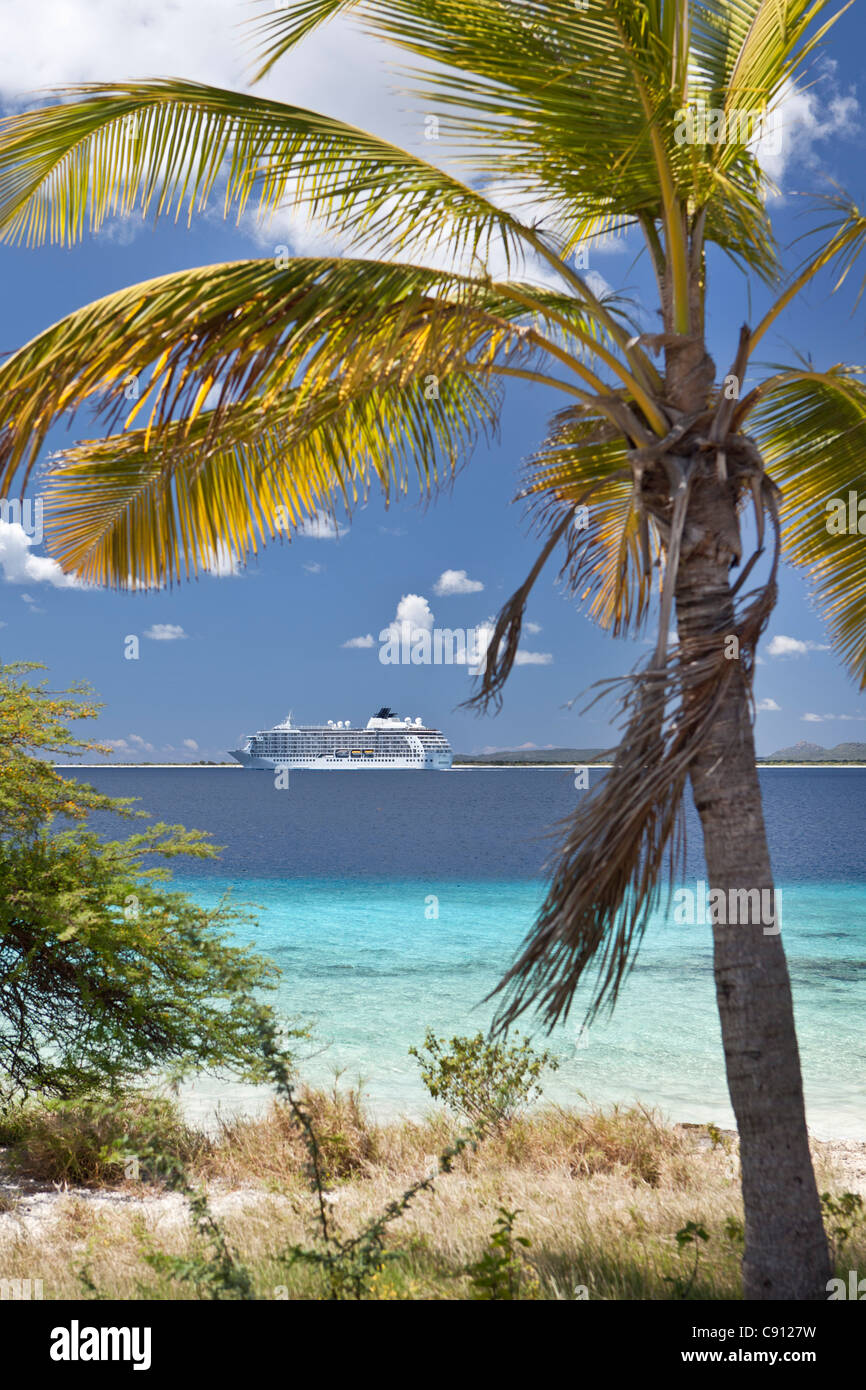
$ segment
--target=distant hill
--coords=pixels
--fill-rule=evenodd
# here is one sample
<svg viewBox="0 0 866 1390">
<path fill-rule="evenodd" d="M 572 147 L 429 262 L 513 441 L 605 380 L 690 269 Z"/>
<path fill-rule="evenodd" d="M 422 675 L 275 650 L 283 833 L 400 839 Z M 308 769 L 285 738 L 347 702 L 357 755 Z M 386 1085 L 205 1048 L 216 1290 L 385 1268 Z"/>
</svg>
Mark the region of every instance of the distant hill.
<svg viewBox="0 0 866 1390">
<path fill-rule="evenodd" d="M 866 742 L 842 742 L 829 749 L 812 742 L 803 740 L 790 747 L 779 750 L 758 760 L 760 762 L 866 762 Z"/>
<path fill-rule="evenodd" d="M 544 749 L 530 749 L 498 750 L 494 752 L 473 754 L 456 753 L 453 760 L 455 765 L 470 765 L 477 764 L 506 766 L 544 763 L 581 765 L 588 764 L 603 758 L 606 750 L 597 748 L 587 749 L 563 748 L 546 748 Z"/>
</svg>

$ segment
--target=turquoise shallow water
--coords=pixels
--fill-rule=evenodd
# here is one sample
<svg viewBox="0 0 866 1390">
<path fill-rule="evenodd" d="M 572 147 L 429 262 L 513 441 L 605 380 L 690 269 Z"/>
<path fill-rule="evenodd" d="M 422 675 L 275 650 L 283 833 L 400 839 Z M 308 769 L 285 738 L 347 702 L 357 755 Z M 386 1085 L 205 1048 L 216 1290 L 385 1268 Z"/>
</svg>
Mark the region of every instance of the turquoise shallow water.
<svg viewBox="0 0 866 1390">
<path fill-rule="evenodd" d="M 221 769 L 114 769 L 89 770 L 86 778 L 111 795 L 134 797 L 158 819 L 206 829 L 223 849 L 220 860 L 196 862 L 194 874 L 175 875 L 177 883 L 210 904 L 230 885 L 235 899 L 259 904 L 254 939 L 283 971 L 279 1002 L 285 1013 L 314 1023 L 318 1049 L 303 1062 L 308 1078 L 327 1081 L 337 1068 L 366 1078 L 369 1099 L 379 1113 L 422 1110 L 426 1100 L 407 1047 L 422 1040 L 427 1026 L 446 1034 L 483 1029 L 493 1009 L 480 1003 L 508 966 L 543 896 L 544 864 L 552 850 L 551 830 L 573 811 L 580 793 L 569 770 L 502 770 L 433 774 L 374 772 L 348 776 L 293 771 L 288 791 L 277 791 L 268 775 Z M 760 771 L 762 793 L 776 881 L 783 886 L 783 934 L 790 962 L 810 1123 L 817 1134 L 866 1138 L 866 769 L 789 768 Z M 731 1122 L 713 984 L 709 926 L 677 926 L 672 918 L 651 925 L 613 1017 L 581 1036 L 582 1002 L 579 996 L 570 1022 L 552 1036 L 563 1066 L 546 1084 L 549 1096 L 573 1103 L 580 1092 L 591 1102 L 643 1101 L 680 1120 Z M 190 1100 L 193 1107 L 253 1105 L 261 1100 L 242 1089 L 201 1083 Z M 693 808 L 687 807 L 690 856 L 682 882 L 692 887 L 704 874 L 700 831 Z M 96 817 L 105 834 L 129 833 L 109 817 Z M 431 895 L 438 897 L 438 917 L 425 915 Z"/>
<path fill-rule="evenodd" d="M 493 1006 L 482 1004 L 531 922 L 542 895 L 538 882 L 336 881 L 245 880 L 243 895 L 258 906 L 258 925 L 249 938 L 283 970 L 278 998 L 281 1012 L 313 1022 L 316 1042 L 302 1069 L 310 1081 L 328 1081 L 339 1068 L 348 1080 L 363 1075 L 369 1102 L 379 1115 L 422 1112 L 426 1103 L 416 1064 L 406 1053 L 430 1025 L 439 1033 L 473 1032 L 487 1024 Z M 558 1028 L 548 1043 L 563 1060 L 544 1088 L 549 1098 L 573 1104 L 578 1093 L 595 1103 L 640 1101 L 663 1109 L 672 1119 L 732 1124 L 713 986 L 710 928 L 658 919 L 651 925 L 613 1016 L 582 1032 L 581 995 L 568 1023 Z M 866 912 L 862 884 L 784 885 L 784 936 L 791 969 L 810 1124 L 817 1135 L 866 1138 L 866 963 Z M 205 1086 L 196 1091 L 200 1103 L 246 1108 L 256 1101 L 246 1088 Z M 178 880 L 203 903 L 214 904 L 230 880 Z M 428 917 L 431 894 L 438 899 L 438 918 Z"/>
</svg>

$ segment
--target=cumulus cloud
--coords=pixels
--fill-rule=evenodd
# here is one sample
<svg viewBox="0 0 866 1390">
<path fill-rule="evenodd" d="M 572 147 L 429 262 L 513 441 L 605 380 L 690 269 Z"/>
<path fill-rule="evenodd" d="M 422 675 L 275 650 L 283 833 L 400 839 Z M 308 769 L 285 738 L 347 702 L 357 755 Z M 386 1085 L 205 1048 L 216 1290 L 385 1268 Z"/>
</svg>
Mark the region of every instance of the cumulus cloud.
<svg viewBox="0 0 866 1390">
<path fill-rule="evenodd" d="M 523 626 L 528 633 L 532 635 L 536 635 L 542 631 L 541 625 L 537 623 L 526 621 Z"/>
<path fill-rule="evenodd" d="M 757 703 L 756 708 L 757 712 L 774 712 L 779 711 L 781 707 L 770 696 Z"/>
<path fill-rule="evenodd" d="M 825 651 L 830 650 L 829 645 L 806 641 L 780 634 L 773 636 L 767 648 L 768 654 L 773 657 L 783 657 L 804 655 L 811 651 Z"/>
<path fill-rule="evenodd" d="M 434 616 L 430 608 L 428 600 L 420 595 L 410 593 L 402 596 L 398 604 L 395 617 L 391 625 L 396 631 L 398 635 L 402 630 L 402 623 L 408 623 L 411 636 L 410 640 L 414 640 L 418 633 L 424 631 L 432 631 L 434 624 Z"/>
<path fill-rule="evenodd" d="M 811 712 L 803 715 L 803 720 L 807 722 L 832 722 L 836 721 L 849 722 L 860 722 L 866 719 L 866 715 L 838 714 L 820 714 Z"/>
<path fill-rule="evenodd" d="M 457 570 L 449 569 L 444 571 L 434 585 L 434 593 L 439 597 L 474 593 L 483 591 L 485 585 L 479 581 L 469 579 L 466 570 Z"/>
<path fill-rule="evenodd" d="M 74 576 L 65 574 L 57 562 L 49 557 L 35 555 L 32 550 L 34 542 L 20 523 L 0 521 L 0 568 L 6 581 L 17 584 L 23 583 L 32 584 L 45 583 L 58 588 L 76 588 L 80 586 Z"/>
<path fill-rule="evenodd" d="M 337 523 L 329 516 L 319 515 L 304 521 L 297 528 L 294 534 L 299 537 L 316 540 L 336 540 L 346 534 L 348 528 Z"/>
<path fill-rule="evenodd" d="M 147 638 L 158 641 L 171 641 L 186 638 L 187 635 L 181 625 L 166 623 L 164 624 L 153 624 L 150 628 L 146 629 L 143 635 Z"/>
<path fill-rule="evenodd" d="M 829 140 L 845 136 L 852 137 L 858 133 L 860 110 L 856 96 L 840 90 L 836 77 L 836 62 L 825 58 L 821 66 L 819 77 L 806 89 L 797 88 L 790 80 L 784 84 L 775 114 L 763 136 L 756 141 L 756 153 L 762 166 L 774 181 L 781 186 L 788 169 L 793 166 L 817 167 L 822 162 L 822 155 L 816 147 Z"/>
<path fill-rule="evenodd" d="M 545 666 L 551 664 L 553 659 L 552 654 L 539 652 L 533 652 L 518 650 L 515 659 L 515 665 L 519 666 L 526 665 L 540 665 Z"/>
<path fill-rule="evenodd" d="M 217 545 L 216 551 L 211 551 L 205 561 L 204 568 L 206 573 L 213 577 L 222 578 L 230 577 L 234 578 L 241 577 L 242 567 L 238 559 L 221 540 Z"/>
<path fill-rule="evenodd" d="M 447 664 L 464 665 L 474 674 L 490 645 L 495 629 L 495 621 L 491 616 L 474 627 L 458 631 L 434 627 L 435 618 L 426 596 L 410 593 L 402 596 L 397 606 L 395 617 L 379 634 L 379 642 L 403 649 L 410 648 L 420 642 L 420 650 L 436 651 L 437 634 L 452 633 L 450 637 L 441 636 L 441 652 L 448 651 Z M 516 664 L 522 666 L 535 665 L 548 666 L 553 660 L 551 653 L 538 653 L 519 650 L 516 656 Z M 369 633 L 366 638 L 354 638 L 342 645 L 346 646 L 365 647 L 374 645 Z M 431 633 L 434 640 L 434 647 L 428 646 Z M 455 572 L 446 571 L 442 578 Z"/>
<path fill-rule="evenodd" d="M 316 562 L 306 563 L 302 566 L 304 570 L 311 574 L 318 574 L 323 572 L 325 568 L 323 564 Z"/>
<path fill-rule="evenodd" d="M 195 739 L 187 738 L 182 741 L 184 747 L 194 752 L 199 750 L 199 746 Z"/>
</svg>

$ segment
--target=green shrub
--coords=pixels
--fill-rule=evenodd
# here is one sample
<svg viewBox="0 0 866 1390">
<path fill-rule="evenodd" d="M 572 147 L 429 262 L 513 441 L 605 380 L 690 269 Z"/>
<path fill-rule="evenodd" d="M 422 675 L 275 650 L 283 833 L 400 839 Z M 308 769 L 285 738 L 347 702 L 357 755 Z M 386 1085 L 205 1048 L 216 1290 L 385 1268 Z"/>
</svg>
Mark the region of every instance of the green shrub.
<svg viewBox="0 0 866 1390">
<path fill-rule="evenodd" d="M 203 1154 L 208 1144 L 207 1138 L 185 1124 L 173 1099 L 134 1094 L 120 1099 L 91 1098 L 72 1102 L 49 1100 L 39 1103 L 32 1102 L 9 1109 L 0 1124 L 0 1141 L 10 1144 L 8 1158 L 13 1172 L 47 1183 L 67 1183 L 74 1186 L 100 1186 L 117 1184 L 129 1179 L 147 1181 L 161 1176 L 166 1160 L 185 1163 Z"/>
<path fill-rule="evenodd" d="M 495 1042 L 480 1032 L 473 1037 L 453 1037 L 449 1042 L 428 1031 L 421 1049 L 410 1047 L 409 1052 L 420 1063 L 422 1079 L 431 1096 L 475 1124 L 504 1126 L 543 1093 L 538 1079 L 545 1068 L 558 1069 L 558 1060 L 548 1052 L 536 1053 L 527 1037 L 510 1046 L 503 1042 Z"/>
<path fill-rule="evenodd" d="M 0 1103 L 40 1094 L 67 1099 L 125 1090 L 149 1073 L 232 1070 L 252 1080 L 264 1080 L 259 1038 L 262 1017 L 271 1018 L 260 991 L 274 987 L 276 969 L 268 961 L 233 943 L 228 932 L 245 916 L 224 903 L 211 910 L 170 889 L 166 860 L 214 858 L 216 851 L 202 832 L 158 824 L 118 841 L 104 842 L 84 823 L 94 812 L 130 817 L 130 802 L 109 798 L 55 768 L 50 760 L 97 747 L 72 736 L 66 721 L 93 717 L 98 707 L 77 699 L 80 690 L 51 692 L 24 679 L 32 665 L 0 666 Z"/>
<path fill-rule="evenodd" d="M 527 1248 L 532 1244 L 527 1237 L 514 1235 L 514 1225 L 519 1211 L 510 1211 L 504 1206 L 499 1208 L 499 1216 L 495 1224 L 486 1249 L 480 1259 L 467 1267 L 473 1299 L 487 1301 L 510 1301 L 529 1296 L 539 1287 L 537 1279 L 527 1279 L 524 1261 L 520 1253 L 520 1247 Z"/>
</svg>

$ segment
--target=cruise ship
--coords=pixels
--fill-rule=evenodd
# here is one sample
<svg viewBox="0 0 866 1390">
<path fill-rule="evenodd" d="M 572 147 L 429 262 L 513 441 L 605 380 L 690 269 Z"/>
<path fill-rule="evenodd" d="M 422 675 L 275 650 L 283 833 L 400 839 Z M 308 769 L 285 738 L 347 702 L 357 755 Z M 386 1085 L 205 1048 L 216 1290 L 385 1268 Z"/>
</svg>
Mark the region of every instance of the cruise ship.
<svg viewBox="0 0 866 1390">
<path fill-rule="evenodd" d="M 329 721 L 324 725 L 295 725 L 290 714 L 284 722 L 248 737 L 240 749 L 231 750 L 231 756 L 246 768 L 259 769 L 281 768 L 337 771 L 361 769 L 396 770 L 449 770 L 452 763 L 452 752 L 449 742 L 439 730 L 427 728 L 420 717 L 401 717 L 388 707 L 383 707 L 361 727 L 353 727 L 349 720 Z"/>
</svg>

